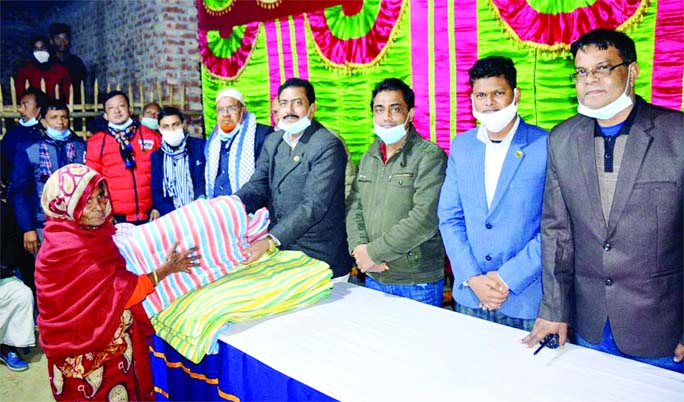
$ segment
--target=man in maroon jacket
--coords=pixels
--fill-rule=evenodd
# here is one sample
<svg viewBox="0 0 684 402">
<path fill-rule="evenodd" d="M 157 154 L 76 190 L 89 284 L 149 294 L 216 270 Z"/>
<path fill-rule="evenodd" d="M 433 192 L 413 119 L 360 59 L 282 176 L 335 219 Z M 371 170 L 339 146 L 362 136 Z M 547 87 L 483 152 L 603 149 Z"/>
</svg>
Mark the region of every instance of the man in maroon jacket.
<svg viewBox="0 0 684 402">
<path fill-rule="evenodd" d="M 68 70 L 63 65 L 50 61 L 49 44 L 48 39 L 42 36 L 37 36 L 32 40 L 31 45 L 32 55 L 30 59 L 18 69 L 15 84 L 17 99 L 21 99 L 24 96 L 27 79 L 31 87 L 41 88 L 41 80 L 45 80 L 45 91 L 50 99 L 54 99 L 58 98 L 68 103 L 71 80 Z M 57 84 L 59 88 L 58 94 L 56 88 Z"/>
</svg>

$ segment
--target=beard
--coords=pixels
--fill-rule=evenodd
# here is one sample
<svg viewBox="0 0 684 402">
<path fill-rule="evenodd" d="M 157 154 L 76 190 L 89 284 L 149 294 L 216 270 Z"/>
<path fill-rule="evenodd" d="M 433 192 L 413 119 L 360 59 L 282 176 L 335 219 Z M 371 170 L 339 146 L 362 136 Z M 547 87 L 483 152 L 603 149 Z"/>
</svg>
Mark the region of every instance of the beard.
<svg viewBox="0 0 684 402">
<path fill-rule="evenodd" d="M 236 122 L 231 122 L 227 123 L 221 124 L 220 125 L 221 130 L 225 133 L 228 133 L 233 130 L 236 126 L 237 125 Z"/>
</svg>

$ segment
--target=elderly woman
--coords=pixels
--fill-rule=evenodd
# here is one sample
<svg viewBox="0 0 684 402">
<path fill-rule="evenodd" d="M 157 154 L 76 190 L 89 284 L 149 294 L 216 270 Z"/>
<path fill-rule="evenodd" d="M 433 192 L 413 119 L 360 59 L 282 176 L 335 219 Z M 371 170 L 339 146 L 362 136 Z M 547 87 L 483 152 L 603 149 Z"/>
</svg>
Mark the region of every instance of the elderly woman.
<svg viewBox="0 0 684 402">
<path fill-rule="evenodd" d="M 153 331 L 140 303 L 169 274 L 180 272 L 190 273 L 191 268 L 199 265 L 199 257 L 195 248 L 182 252 L 175 252 L 177 242 L 167 253 L 167 258 L 159 268 L 150 273 L 138 276 L 126 270 L 124 260 L 112 239 L 115 229 L 112 223 L 112 209 L 104 179 L 99 173 L 83 165 L 71 164 L 58 169 L 46 182 L 41 199 L 42 207 L 48 220 L 44 230 L 44 241 L 36 260 L 36 284 L 38 296 L 40 344 L 48 359 L 48 367 L 52 390 L 56 400 L 153 400 L 150 366 L 145 337 Z"/>
</svg>

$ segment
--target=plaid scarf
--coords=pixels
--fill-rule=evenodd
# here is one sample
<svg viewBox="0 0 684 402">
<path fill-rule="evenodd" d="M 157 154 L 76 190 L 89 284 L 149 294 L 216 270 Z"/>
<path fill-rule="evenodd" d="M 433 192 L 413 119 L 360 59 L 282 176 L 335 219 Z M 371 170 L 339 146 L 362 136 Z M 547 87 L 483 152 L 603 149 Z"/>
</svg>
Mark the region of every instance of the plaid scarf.
<svg viewBox="0 0 684 402">
<path fill-rule="evenodd" d="M 126 169 L 133 169 L 136 165 L 133 152 L 133 148 L 128 140 L 134 136 L 137 126 L 134 122 L 121 131 L 108 125 L 108 133 L 113 136 L 119 145 L 120 154 Z"/>
<path fill-rule="evenodd" d="M 178 146 L 175 150 L 164 141 L 161 142 L 161 148 L 164 154 L 163 165 L 164 180 L 163 181 L 163 187 L 164 197 L 169 196 L 173 197 L 174 207 L 177 209 L 193 201 L 194 197 L 193 185 L 190 170 L 188 153 L 186 148 L 187 134 L 185 138 Z"/>
<path fill-rule="evenodd" d="M 69 141 L 59 142 L 55 141 L 48 137 L 46 137 L 40 142 L 39 149 L 39 178 L 41 182 L 45 183 L 52 174 L 53 172 L 53 166 L 49 152 L 49 146 L 53 147 L 57 153 L 61 151 L 57 148 L 66 145 L 66 163 L 63 165 L 74 163 L 76 162 L 76 151 L 73 143 Z M 57 155 L 57 161 L 59 164 L 59 155 Z"/>
</svg>

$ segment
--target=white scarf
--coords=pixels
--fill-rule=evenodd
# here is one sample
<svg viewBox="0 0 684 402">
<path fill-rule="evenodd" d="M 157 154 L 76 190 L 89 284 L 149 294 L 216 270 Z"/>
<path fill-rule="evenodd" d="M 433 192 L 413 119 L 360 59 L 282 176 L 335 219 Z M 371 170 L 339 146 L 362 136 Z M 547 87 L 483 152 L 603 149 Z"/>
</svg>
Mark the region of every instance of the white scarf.
<svg viewBox="0 0 684 402">
<path fill-rule="evenodd" d="M 251 177 L 255 169 L 255 162 L 254 147 L 256 127 L 256 119 L 253 113 L 245 113 L 245 120 L 240 131 L 230 144 L 228 166 L 228 172 L 232 193 L 237 192 Z M 207 143 L 205 150 L 207 165 L 205 170 L 206 190 L 206 194 L 208 198 L 213 198 L 214 194 L 214 186 L 219 167 L 221 150 L 221 142 L 217 127 L 215 127 Z"/>
</svg>

